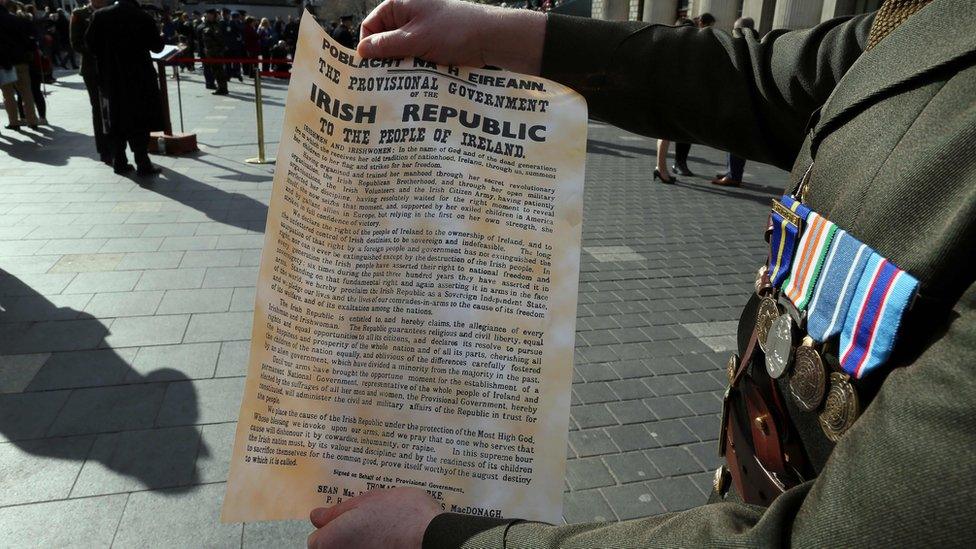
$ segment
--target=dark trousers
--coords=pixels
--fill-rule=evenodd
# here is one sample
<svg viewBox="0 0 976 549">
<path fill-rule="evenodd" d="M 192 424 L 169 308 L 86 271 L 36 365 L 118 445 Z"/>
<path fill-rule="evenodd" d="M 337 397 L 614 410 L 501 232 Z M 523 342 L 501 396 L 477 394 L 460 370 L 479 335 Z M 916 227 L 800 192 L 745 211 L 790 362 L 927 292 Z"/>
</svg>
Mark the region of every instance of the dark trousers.
<svg viewBox="0 0 976 549">
<path fill-rule="evenodd" d="M 215 88 L 216 86 L 212 68 L 212 65 L 209 63 L 202 63 L 205 82 L 205 86 L 208 88 Z"/>
<path fill-rule="evenodd" d="M 742 180 L 746 159 L 735 155 L 729 152 L 728 157 L 728 173 L 730 178 L 736 181 L 740 181 Z"/>
<path fill-rule="evenodd" d="M 85 77 L 84 80 L 91 107 L 96 149 L 100 156 L 106 156 L 114 153 L 112 149 L 107 145 L 101 113 L 100 103 L 97 85 L 92 78 Z"/>
<path fill-rule="evenodd" d="M 37 64 L 32 62 L 28 64 L 31 83 L 31 93 L 33 101 L 36 107 L 38 116 L 41 118 L 46 118 L 46 101 L 41 89 L 41 72 Z M 22 106 L 20 111 L 23 111 Z"/>
<path fill-rule="evenodd" d="M 682 165 L 686 163 L 690 151 L 691 143 L 675 143 L 675 162 Z"/>
<path fill-rule="evenodd" d="M 113 148 L 113 162 L 115 166 L 121 166 L 127 163 L 125 148 L 127 143 L 132 152 L 135 163 L 138 167 L 149 167 L 151 163 L 148 153 L 148 145 L 150 136 L 148 131 L 138 131 L 128 133 L 124 135 L 115 135 L 111 136 Z"/>
</svg>

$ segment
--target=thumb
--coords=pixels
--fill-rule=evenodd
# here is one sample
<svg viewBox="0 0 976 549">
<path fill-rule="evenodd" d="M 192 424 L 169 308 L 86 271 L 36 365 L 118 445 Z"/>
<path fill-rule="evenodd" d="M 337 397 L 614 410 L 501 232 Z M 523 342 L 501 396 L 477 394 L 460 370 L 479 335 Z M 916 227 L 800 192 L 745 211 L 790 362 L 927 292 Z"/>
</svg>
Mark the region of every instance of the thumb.
<svg viewBox="0 0 976 549">
<path fill-rule="evenodd" d="M 395 58 L 410 57 L 414 55 L 416 39 L 402 30 L 398 29 L 390 31 L 373 34 L 361 40 L 357 48 L 359 56 L 365 58 Z"/>
</svg>

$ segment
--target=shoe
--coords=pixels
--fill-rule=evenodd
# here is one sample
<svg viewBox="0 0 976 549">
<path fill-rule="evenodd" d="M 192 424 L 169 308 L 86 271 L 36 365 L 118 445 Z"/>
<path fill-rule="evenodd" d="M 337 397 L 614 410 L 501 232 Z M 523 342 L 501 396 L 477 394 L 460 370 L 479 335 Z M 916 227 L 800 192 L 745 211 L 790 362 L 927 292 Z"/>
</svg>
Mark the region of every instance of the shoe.
<svg viewBox="0 0 976 549">
<path fill-rule="evenodd" d="M 216 90 L 217 88 L 217 86 L 213 85 L 206 85 L 205 88 L 211 90 Z"/>
<path fill-rule="evenodd" d="M 33 130 L 38 130 L 38 124 L 29 124 L 28 127 Z"/>
<path fill-rule="evenodd" d="M 18 130 L 25 124 L 22 122 L 17 122 L 6 125 L 5 128 L 11 130 Z"/>
<path fill-rule="evenodd" d="M 38 119 L 38 125 L 48 126 L 50 125 L 46 119 L 46 118 L 42 118 L 44 117 Z"/>
<path fill-rule="evenodd" d="M 227 89 L 217 89 L 216 91 L 212 92 L 212 95 L 228 95 L 229 93 Z"/>
<path fill-rule="evenodd" d="M 694 176 L 694 173 L 690 171 L 690 170 L 685 162 L 676 163 L 672 166 L 672 170 L 678 174 L 685 176 Z"/>
<path fill-rule="evenodd" d="M 653 180 L 659 180 L 665 184 L 673 184 L 677 182 L 676 177 L 669 175 L 666 180 L 658 169 L 654 169 L 653 176 Z"/>
<path fill-rule="evenodd" d="M 105 164 L 111 166 L 113 165 L 113 159 L 112 155 L 108 154 L 100 154 L 100 161 Z"/>
<path fill-rule="evenodd" d="M 237 76 L 238 81 L 242 83 L 243 83 L 243 77 L 241 76 Z"/>
<path fill-rule="evenodd" d="M 119 175 L 124 175 L 129 173 L 135 168 L 127 162 L 124 164 L 117 164 L 113 163 L 113 172 Z"/>
<path fill-rule="evenodd" d="M 711 184 L 719 186 L 730 187 L 739 187 L 742 185 L 742 181 L 733 179 L 730 176 L 726 175 L 725 176 L 716 178 L 711 180 Z"/>
<path fill-rule="evenodd" d="M 151 164 L 140 166 L 136 171 L 136 175 L 144 177 L 154 176 L 158 174 L 162 171 L 159 167 Z"/>
</svg>

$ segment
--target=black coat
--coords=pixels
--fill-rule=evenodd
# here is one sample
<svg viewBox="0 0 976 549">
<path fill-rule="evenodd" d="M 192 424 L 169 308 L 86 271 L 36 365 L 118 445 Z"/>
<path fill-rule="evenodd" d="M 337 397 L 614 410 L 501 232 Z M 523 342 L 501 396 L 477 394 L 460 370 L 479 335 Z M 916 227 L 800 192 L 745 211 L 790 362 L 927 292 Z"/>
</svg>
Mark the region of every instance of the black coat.
<svg viewBox="0 0 976 549">
<path fill-rule="evenodd" d="M 0 5 L 0 67 L 7 68 L 20 64 L 31 62 L 34 48 L 33 26 L 25 19 L 11 14 L 5 6 Z"/>
<path fill-rule="evenodd" d="M 89 50 L 95 58 L 97 70 L 96 80 L 101 98 L 106 132 L 112 135 L 123 137 L 135 133 L 163 130 L 164 116 L 157 76 L 149 51 L 158 52 L 163 49 L 163 41 L 152 17 L 144 12 L 134 0 L 119 0 L 116 4 L 96 11 L 93 15 L 85 39 Z"/>
</svg>

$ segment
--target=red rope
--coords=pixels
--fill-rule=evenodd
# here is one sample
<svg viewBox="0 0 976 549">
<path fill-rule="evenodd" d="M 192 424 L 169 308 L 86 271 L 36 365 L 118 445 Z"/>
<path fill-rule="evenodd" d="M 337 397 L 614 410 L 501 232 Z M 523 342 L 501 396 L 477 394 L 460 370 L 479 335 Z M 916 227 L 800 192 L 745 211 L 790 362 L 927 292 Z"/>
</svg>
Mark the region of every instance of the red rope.
<svg viewBox="0 0 976 549">
<path fill-rule="evenodd" d="M 287 59 L 271 59 L 241 58 L 205 58 L 180 57 L 158 62 L 166 64 L 170 64 L 191 63 L 195 62 L 216 64 L 217 63 L 232 63 L 255 64 L 267 63 L 272 64 L 290 64 L 294 61 Z"/>
</svg>

